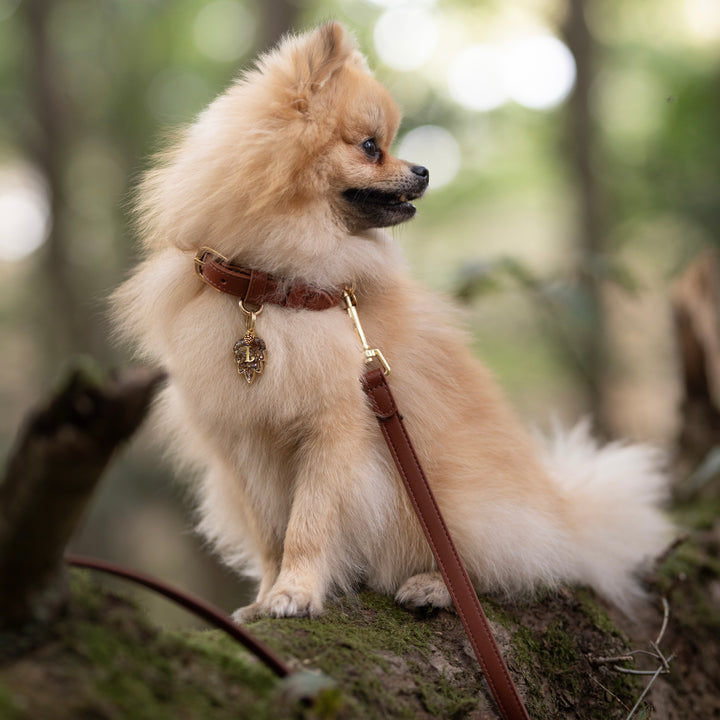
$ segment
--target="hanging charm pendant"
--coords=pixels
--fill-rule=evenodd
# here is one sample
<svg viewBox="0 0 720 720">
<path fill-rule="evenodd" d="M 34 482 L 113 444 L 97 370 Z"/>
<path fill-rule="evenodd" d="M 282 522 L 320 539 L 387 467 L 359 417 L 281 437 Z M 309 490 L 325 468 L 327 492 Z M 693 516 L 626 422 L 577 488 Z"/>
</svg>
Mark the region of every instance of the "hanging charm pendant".
<svg viewBox="0 0 720 720">
<path fill-rule="evenodd" d="M 252 332 L 247 332 L 244 336 L 235 343 L 233 350 L 235 360 L 239 374 L 243 375 L 247 382 L 251 384 L 257 375 L 262 374 L 264 368 L 265 354 L 265 345 L 264 341 Z"/>
<path fill-rule="evenodd" d="M 236 342 L 233 348 L 234 357 L 238 372 L 250 384 L 255 380 L 256 376 L 262 374 L 264 369 L 266 345 L 264 341 L 255 334 L 255 320 L 262 310 L 262 306 L 257 310 L 249 310 L 244 307 L 242 300 L 239 300 L 239 307 L 246 317 L 246 331 L 244 336 Z"/>
</svg>

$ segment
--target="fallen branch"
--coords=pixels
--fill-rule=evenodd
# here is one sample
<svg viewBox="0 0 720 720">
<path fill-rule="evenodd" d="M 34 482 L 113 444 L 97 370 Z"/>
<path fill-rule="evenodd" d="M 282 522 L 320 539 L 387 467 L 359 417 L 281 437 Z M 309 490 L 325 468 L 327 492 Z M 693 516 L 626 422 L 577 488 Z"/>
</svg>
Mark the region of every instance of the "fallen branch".
<svg viewBox="0 0 720 720">
<path fill-rule="evenodd" d="M 138 368 L 107 378 L 89 365 L 73 371 L 60 391 L 44 406 L 32 412 L 20 433 L 10 457 L 0 488 L 0 629 L 18 629 L 30 622 L 47 623 L 55 617 L 66 601 L 66 591 L 62 567 L 62 554 L 99 478 L 118 445 L 131 435 L 144 418 L 154 390 L 164 377 L 160 371 Z"/>
</svg>

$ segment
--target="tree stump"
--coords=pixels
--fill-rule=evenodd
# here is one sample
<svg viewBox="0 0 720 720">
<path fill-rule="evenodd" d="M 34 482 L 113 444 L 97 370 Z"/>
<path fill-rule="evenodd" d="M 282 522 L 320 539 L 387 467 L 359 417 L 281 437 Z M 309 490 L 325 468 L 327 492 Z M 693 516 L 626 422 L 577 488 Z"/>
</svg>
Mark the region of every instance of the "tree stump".
<svg viewBox="0 0 720 720">
<path fill-rule="evenodd" d="M 681 496 L 697 491 L 695 480 L 688 481 L 706 459 L 713 448 L 720 445 L 720 271 L 715 251 L 706 251 L 697 258 L 673 284 L 670 298 L 674 321 L 683 392 L 680 426 L 677 438 L 677 460 L 674 474 L 680 484 L 678 491 Z M 710 469 L 711 474 L 719 474 L 720 457 Z M 703 477 L 695 476 L 700 482 Z"/>
<path fill-rule="evenodd" d="M 154 390 L 164 376 L 159 371 L 137 368 L 115 376 L 105 377 L 94 367 L 87 365 L 72 371 L 62 388 L 48 402 L 31 413 L 12 450 L 0 488 L 0 630 L 18 630 L 28 623 L 46 623 L 53 619 L 64 605 L 67 597 L 61 555 L 103 471 L 119 444 L 131 435 L 144 418 Z"/>
</svg>

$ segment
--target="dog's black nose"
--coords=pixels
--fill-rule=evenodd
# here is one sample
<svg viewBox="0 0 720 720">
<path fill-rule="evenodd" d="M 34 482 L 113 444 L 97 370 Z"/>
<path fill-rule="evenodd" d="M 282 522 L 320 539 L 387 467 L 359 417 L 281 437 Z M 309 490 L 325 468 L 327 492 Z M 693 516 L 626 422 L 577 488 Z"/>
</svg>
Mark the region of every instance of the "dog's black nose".
<svg viewBox="0 0 720 720">
<path fill-rule="evenodd" d="M 413 173 L 427 180 L 429 179 L 429 170 L 423 166 L 419 166 L 415 165 L 410 168 Z"/>
</svg>

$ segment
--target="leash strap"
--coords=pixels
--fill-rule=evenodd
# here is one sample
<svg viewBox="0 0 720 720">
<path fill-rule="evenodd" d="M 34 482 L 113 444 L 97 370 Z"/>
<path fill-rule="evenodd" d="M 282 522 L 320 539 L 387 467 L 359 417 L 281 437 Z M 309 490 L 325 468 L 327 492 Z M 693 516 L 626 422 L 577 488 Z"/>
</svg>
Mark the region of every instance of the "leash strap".
<svg viewBox="0 0 720 720">
<path fill-rule="evenodd" d="M 222 630 L 242 644 L 257 657 L 280 678 L 288 677 L 292 672 L 288 665 L 263 643 L 237 624 L 220 609 L 201 599 L 153 577 L 106 561 L 88 557 L 68 554 L 64 557 L 67 564 L 75 567 L 98 571 L 120 577 L 143 586 L 160 594 Z"/>
<path fill-rule="evenodd" d="M 489 623 L 451 537 L 410 439 L 382 369 L 377 368 L 367 372 L 363 378 L 363 386 L 378 420 L 381 429 L 442 575 L 494 698 L 505 720 L 530 720 L 529 716 L 493 636 Z"/>
</svg>

